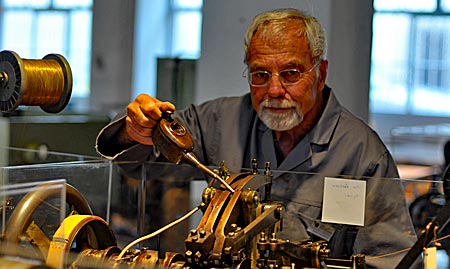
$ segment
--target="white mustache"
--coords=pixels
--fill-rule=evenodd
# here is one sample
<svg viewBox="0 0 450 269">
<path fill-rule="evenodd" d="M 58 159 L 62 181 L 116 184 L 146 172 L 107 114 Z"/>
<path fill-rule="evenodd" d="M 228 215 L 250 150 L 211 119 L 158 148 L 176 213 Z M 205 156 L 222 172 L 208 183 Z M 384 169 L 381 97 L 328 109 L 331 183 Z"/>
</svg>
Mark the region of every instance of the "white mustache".
<svg viewBox="0 0 450 269">
<path fill-rule="evenodd" d="M 265 108 L 296 108 L 297 106 L 297 104 L 293 101 L 285 99 L 266 99 L 262 101 L 261 106 Z"/>
</svg>

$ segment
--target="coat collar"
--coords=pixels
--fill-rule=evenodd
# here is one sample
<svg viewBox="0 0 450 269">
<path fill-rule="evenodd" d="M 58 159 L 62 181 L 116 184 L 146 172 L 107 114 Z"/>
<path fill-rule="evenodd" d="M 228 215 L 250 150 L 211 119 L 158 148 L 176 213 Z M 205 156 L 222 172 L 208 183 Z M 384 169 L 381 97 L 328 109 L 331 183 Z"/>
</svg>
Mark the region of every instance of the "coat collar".
<svg viewBox="0 0 450 269">
<path fill-rule="evenodd" d="M 325 86 L 325 88 L 323 91 L 324 96 L 327 100 L 327 103 L 323 113 L 315 127 L 311 130 L 309 134 L 307 135 L 311 144 L 320 145 L 328 145 L 332 138 L 342 112 L 342 107 L 338 101 L 334 94 L 328 86 Z"/>
</svg>

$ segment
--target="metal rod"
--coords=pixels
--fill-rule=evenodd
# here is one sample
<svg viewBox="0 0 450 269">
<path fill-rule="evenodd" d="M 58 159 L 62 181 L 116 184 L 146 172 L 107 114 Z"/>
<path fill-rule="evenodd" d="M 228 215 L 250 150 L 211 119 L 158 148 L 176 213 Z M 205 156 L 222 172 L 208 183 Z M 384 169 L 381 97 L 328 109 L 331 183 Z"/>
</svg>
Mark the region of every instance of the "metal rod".
<svg viewBox="0 0 450 269">
<path fill-rule="evenodd" d="M 211 176 L 215 179 L 219 180 L 229 191 L 233 193 L 235 192 L 231 186 L 223 179 L 217 174 L 212 171 L 208 168 L 199 162 L 195 155 L 191 152 L 184 152 L 183 157 L 187 160 L 192 164 L 204 172 Z"/>
<path fill-rule="evenodd" d="M 137 229 L 137 233 L 138 237 L 144 236 L 145 232 L 145 227 L 146 205 L 146 182 L 147 180 L 146 167 L 144 162 L 141 167 L 141 181 L 139 185 L 138 186 L 138 194 L 137 192 L 138 198 L 138 202 Z M 136 247 L 141 248 L 142 246 L 143 245 L 139 245 Z"/>
</svg>

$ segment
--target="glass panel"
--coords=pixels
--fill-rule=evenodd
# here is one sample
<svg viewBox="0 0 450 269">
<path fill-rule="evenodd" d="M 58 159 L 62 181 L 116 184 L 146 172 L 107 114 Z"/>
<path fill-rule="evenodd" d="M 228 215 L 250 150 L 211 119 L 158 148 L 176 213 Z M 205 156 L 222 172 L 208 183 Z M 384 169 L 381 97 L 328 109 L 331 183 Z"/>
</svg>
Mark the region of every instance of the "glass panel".
<svg viewBox="0 0 450 269">
<path fill-rule="evenodd" d="M 57 8 L 68 8 L 87 7 L 91 7 L 92 5 L 92 0 L 54 0 L 54 7 Z"/>
<path fill-rule="evenodd" d="M 191 58 L 197 58 L 200 56 L 201 38 L 201 12 L 177 12 L 174 17 L 173 37 L 172 56 L 176 57 Z"/>
<path fill-rule="evenodd" d="M 4 38 L 1 39 L 1 50 L 10 50 L 14 51 L 19 54 L 20 57 L 25 58 L 29 58 L 33 56 L 32 53 L 34 49 L 30 45 L 34 43 L 31 41 L 31 34 L 33 30 L 32 26 L 33 24 L 33 13 L 26 11 L 5 11 L 4 16 L 4 20 L 2 26 L 2 34 Z"/>
<path fill-rule="evenodd" d="M 33 182 L 23 182 L 15 184 L 0 184 L 0 213 L 1 217 L 0 224 L 2 239 L 0 242 L 0 257 L 16 257 L 16 261 L 7 266 L 8 262 L 0 260 L 0 268 L 15 268 L 19 267 L 17 258 L 19 257 L 25 260 L 32 260 L 42 256 L 42 254 L 46 252 L 38 248 L 50 240 L 55 231 L 59 228 L 63 231 L 64 228 L 59 226 L 65 218 L 66 208 L 65 198 L 66 196 L 66 185 L 64 179 L 56 180 L 48 180 L 48 178 L 42 178 L 41 181 Z M 2 176 L 9 171 L 7 169 L 1 168 Z M 47 196 L 45 200 L 41 200 L 38 198 Z M 59 254 L 55 258 L 60 259 Z M 39 232 L 36 231 L 38 226 Z"/>
<path fill-rule="evenodd" d="M 376 11 L 394 11 L 427 12 L 431 12 L 436 10 L 437 4 L 436 0 L 430 0 L 426 1 L 420 0 L 394 0 L 396 1 L 388 0 L 374 0 L 374 7 Z"/>
<path fill-rule="evenodd" d="M 6 152 L 9 160 L 7 165 L 1 164 L 0 171 L 5 171 L 0 178 L 0 186 L 30 182 L 36 182 L 46 180 L 63 179 L 83 193 L 88 201 L 91 205 L 93 212 L 98 215 L 104 217 L 109 209 L 106 207 L 109 203 L 110 175 L 111 167 L 109 162 L 99 158 L 81 155 L 58 152 L 47 152 L 46 160 L 41 163 L 37 157 L 33 158 L 34 162 L 30 162 L 26 163 L 19 160 L 38 154 L 38 150 L 34 150 L 15 148 L 10 148 L 0 147 L 0 153 Z"/>
<path fill-rule="evenodd" d="M 207 176 L 192 166 L 167 163 L 112 163 L 103 159 L 78 161 L 67 158 L 64 162 L 0 167 L 0 195 L 1 235 L 8 234 L 12 231 L 8 223 L 26 194 L 30 207 L 21 214 L 23 218 L 31 218 L 34 222 L 30 226 L 38 229 L 27 229 L 20 250 L 11 256 L 27 253 L 35 265 L 43 265 L 42 250 L 53 260 L 53 253 L 47 252 L 48 248 L 38 248 L 53 238 L 54 230 L 61 222 L 61 217 L 67 220 L 73 209 L 85 208 L 84 198 L 94 213 L 107 221 L 106 225 L 91 229 L 100 229 L 76 237 L 81 240 L 101 238 L 105 250 L 115 246 L 116 242 L 106 240 L 110 231 L 114 233 L 119 250 L 135 246 L 136 239 L 146 237 L 139 249 L 127 252 L 127 259 L 116 259 L 117 255 L 89 256 L 99 268 L 111 268 L 113 263 L 101 264 L 109 258 L 116 263 L 113 267 L 139 265 L 140 249 L 155 250 L 162 256 L 168 252 L 183 254 L 200 246 L 203 253 L 210 253 L 215 245 L 211 243 L 220 236 L 227 245 L 230 240 L 238 239 L 232 251 L 240 251 L 233 263 L 255 258 L 249 252 L 258 253 L 261 262 L 276 262 L 280 267 L 289 266 L 290 257 L 308 264 L 321 258 L 321 265 L 329 265 L 334 268 L 349 268 L 351 261 L 325 259 L 329 246 L 294 239 L 307 236 L 307 231 L 321 238 L 329 238 L 334 231 L 339 231 L 343 235 L 359 232 L 356 245 L 370 252 L 363 258 L 368 265 L 378 268 L 395 268 L 403 256 L 410 254 L 409 248 L 414 247 L 420 248 L 413 260 L 422 254 L 422 244 L 418 244 L 414 231 L 419 237 L 427 232 L 434 233 L 429 239 L 442 244 L 437 250 L 436 262 L 439 268 L 448 268 L 449 228 L 445 217 L 448 212 L 445 197 L 449 195 L 442 171 L 432 166 L 399 165 L 400 178 L 360 178 L 330 173 L 320 174 L 272 170 L 272 176 L 266 176 L 261 168 L 256 174 L 248 170 L 238 174 L 231 174 L 229 180 L 236 191 L 233 195 L 215 182 L 209 192 L 205 192 Z M 259 228 L 269 234 L 274 233 L 271 252 L 264 251 L 256 252 L 256 236 L 260 235 Z M 68 182 L 72 188 L 67 185 L 59 185 L 55 203 L 49 203 L 50 195 L 34 186 L 41 187 L 44 180 L 48 183 L 57 182 Z M 74 245 L 70 252 L 73 256 L 67 261 L 83 261 L 79 254 L 89 248 Z M 303 182 L 301 188 L 285 189 L 277 195 L 275 185 L 287 183 Z M 293 230 L 293 234 L 286 234 L 276 228 L 280 223 Z M 366 221 L 358 226 L 346 223 L 355 217 Z M 286 210 L 291 210 L 299 214 L 279 214 L 283 205 Z M 295 253 L 318 253 L 317 246 L 321 246 L 320 257 Z M 288 244 L 292 252 L 282 251 L 287 239 L 294 244 Z M 414 227 L 408 228 L 409 219 L 402 217 L 404 213 L 410 215 Z M 208 236 L 217 231 L 217 237 L 199 240 L 203 234 Z M 367 238 L 384 247 L 374 249 Z M 6 264 L 4 252 L 0 256 L 0 265 Z M 24 260 L 16 259 L 14 266 L 2 268 L 15 268 Z M 123 168 L 129 168 L 137 173 L 124 174 Z M 364 231 L 378 235 L 373 237 L 363 237 Z M 184 261 L 183 255 L 179 255 L 172 262 Z M 2 246 L 4 239 L 0 243 L 0 251 L 13 250 Z M 231 259 L 223 259 L 224 265 L 230 266 Z M 140 224 L 144 224 L 140 234 L 135 231 Z M 435 220 L 440 220 L 439 227 L 433 226 Z M 170 228 L 165 232 L 158 234 L 161 228 Z M 218 222 L 225 224 L 221 232 Z M 272 182 L 271 189 L 263 187 Z M 239 227 L 230 224 L 237 220 Z M 289 217 L 297 223 L 285 221 Z M 398 130 L 407 135 L 409 130 Z M 356 214 L 353 208 L 359 208 L 360 212 Z M 31 206 L 40 203 L 36 210 Z M 333 206 L 337 211 L 328 212 Z M 182 221 L 173 226 L 175 220 Z M 153 238 L 145 232 L 152 232 Z M 381 221 L 372 217 L 382 217 Z M 55 237 L 62 243 L 61 237 Z"/>
<path fill-rule="evenodd" d="M 201 9 L 202 5 L 203 5 L 202 0 L 173 0 L 173 4 L 175 8 L 188 8 Z"/>
<path fill-rule="evenodd" d="M 75 12 L 71 15 L 71 33 L 69 62 L 72 69 L 72 73 L 77 75 L 73 77 L 73 88 L 72 97 L 86 97 L 89 95 L 90 81 L 90 54 L 92 19 L 91 12 L 87 11 L 81 11 Z"/>
<path fill-rule="evenodd" d="M 106 231 L 107 241 L 112 242 L 106 224 L 109 220 L 110 210 L 117 203 L 112 203 L 111 197 L 113 192 L 118 193 L 117 189 L 111 189 L 112 175 L 119 175 L 119 171 L 108 161 L 97 158 L 90 161 L 82 161 L 86 156 L 72 154 L 49 152 L 49 158 L 60 162 L 40 164 L 19 165 L 11 159 L 10 166 L 0 166 L 0 213 L 2 217 L 0 225 L 2 239 L 7 238 L 8 249 L 4 247 L 5 240 L 0 241 L 0 268 L 16 268 L 20 263 L 17 258 L 23 257 L 22 262 L 32 262 L 35 266 L 42 265 L 48 255 L 53 257 L 47 261 L 52 263 L 52 268 L 65 268 L 70 266 L 55 266 L 55 262 L 63 263 L 63 259 L 57 257 L 63 252 L 59 251 L 48 251 L 50 243 L 60 245 L 58 239 L 65 238 L 64 242 L 71 240 L 75 243 L 69 246 L 71 251 L 76 248 L 76 244 L 82 244 L 79 240 L 82 236 L 78 233 L 78 239 L 74 241 L 74 235 L 82 226 L 69 230 L 70 237 L 62 232 L 65 227 L 70 227 L 74 223 L 85 226 L 83 220 L 98 221 L 102 220 L 105 226 L 100 230 L 94 227 L 94 231 L 99 231 L 100 237 L 96 233 L 89 235 L 89 242 L 101 243 L 95 239 L 105 240 L 102 231 Z M 0 147 L 0 151 L 6 151 L 6 155 L 27 154 L 35 151 Z M 8 250 L 7 256 L 15 258 L 14 266 L 5 266 L 3 251 Z M 8 239 L 17 237 L 20 241 L 20 249 L 11 247 L 16 242 Z M 14 190 L 20 190 L 15 186 L 29 186 L 21 194 Z M 62 188 L 53 187 L 53 182 L 63 182 Z M 72 257 L 66 260 L 71 263 L 77 257 Z M 65 221 L 70 217 L 76 217 L 69 221 Z M 10 193 L 12 189 L 16 193 Z"/>
<path fill-rule="evenodd" d="M 373 36 L 372 55 L 371 78 L 370 104 L 371 112 L 384 113 L 402 113 L 406 112 L 407 105 L 408 65 L 408 61 L 410 19 L 409 15 L 397 15 L 375 14 L 373 22 Z"/>
<path fill-rule="evenodd" d="M 385 205 L 391 206 L 397 195 L 386 196 L 386 189 L 396 192 L 404 199 L 396 202 L 404 202 L 405 210 L 410 212 L 417 234 L 422 234 L 427 225 L 445 203 L 439 172 L 432 166 L 399 166 L 401 178 L 363 178 L 367 182 L 365 195 L 366 221 L 364 225 L 370 225 L 367 221 L 369 215 L 381 216 L 392 213 L 390 208 L 387 212 Z M 133 185 L 142 180 L 148 182 L 148 219 L 145 223 L 148 230 L 153 231 L 176 219 L 198 205 L 202 200 L 202 188 L 207 186 L 194 184 L 204 181 L 202 173 L 198 174 L 190 166 L 159 163 L 146 163 L 140 168 L 135 170 L 136 178 L 128 177 L 121 189 L 133 189 Z M 320 232 L 327 231 L 326 228 L 337 228 L 335 220 L 321 221 L 323 197 L 321 191 L 313 192 L 307 192 L 304 187 L 310 184 L 319 184 L 314 186 L 319 189 L 323 189 L 324 177 L 332 177 L 339 180 L 343 177 L 349 179 L 348 175 L 312 174 L 272 170 L 274 178 L 280 182 L 284 180 L 291 182 L 304 182 L 301 188 L 296 188 L 294 192 L 304 199 L 298 202 L 285 201 L 286 208 L 294 208 L 293 204 L 300 205 L 294 209 L 299 211 L 298 217 L 307 223 L 312 220 Z M 401 238 L 398 243 L 390 244 L 375 256 L 366 255 L 366 262 L 370 265 L 375 265 L 379 268 L 395 268 L 402 256 L 416 243 L 417 239 L 405 230 L 401 232 L 391 231 L 388 235 L 383 227 L 383 232 L 377 234 L 378 243 L 382 244 L 383 240 L 391 241 L 390 236 Z M 185 251 L 185 247 L 189 249 L 195 244 L 184 245 L 177 243 L 191 240 L 192 232 L 184 222 L 179 226 L 173 226 L 174 230 L 162 233 L 159 237 L 145 242 L 150 250 L 156 246 L 161 247 L 160 253 L 167 251 Z M 200 214 L 197 219 L 190 217 L 191 227 L 195 230 L 199 230 L 205 227 L 217 227 L 211 224 L 227 219 L 231 211 L 227 212 L 218 210 L 215 214 L 209 209 L 224 207 L 231 204 L 230 194 L 224 204 L 206 202 L 208 207 L 203 211 L 208 213 Z M 114 227 L 132 227 L 134 214 L 130 216 L 132 211 L 139 211 L 134 204 L 127 204 L 131 199 L 123 197 L 126 202 L 115 212 L 115 216 L 111 222 Z M 354 193 L 354 184 L 346 191 L 336 190 L 332 199 L 340 202 L 329 204 L 347 212 L 349 207 L 340 204 L 348 199 L 355 199 L 365 193 Z M 447 229 L 435 237 L 444 245 L 438 252 L 437 259 L 438 268 L 447 268 L 448 258 L 446 251 L 449 242 L 444 237 L 449 234 Z M 233 178 L 234 186 L 238 186 L 237 182 L 252 182 L 252 188 L 258 188 L 262 182 L 261 177 L 264 171 L 260 170 L 258 174 L 254 174 L 249 177 L 242 176 Z M 264 194 L 260 192 L 259 197 L 263 203 L 273 204 L 278 202 L 282 203 L 280 196 L 272 195 L 272 200 L 264 202 Z M 190 201 L 183 201 L 186 189 L 184 189 L 190 181 Z M 282 240 L 291 238 L 293 242 L 295 234 L 281 234 L 277 238 Z M 118 229 L 119 238 L 125 238 L 127 229 Z M 238 226 L 242 229 L 252 226 L 245 220 Z M 235 210 L 240 217 L 251 211 Z M 429 207 L 425 207 L 423 201 L 429 198 L 435 198 L 430 200 Z M 385 219 L 396 218 L 395 213 Z M 299 223 L 298 231 L 305 228 Z M 325 260 L 322 265 L 331 265 Z M 289 191 L 284 191 L 282 195 L 288 195 Z M 342 222 L 343 227 L 352 228 Z M 208 247 L 202 240 L 201 246 Z M 127 163 L 117 164 L 125 167 Z M 141 168 L 148 172 L 142 174 Z M 234 208 L 239 208 L 238 202 Z M 282 216 L 287 218 L 289 213 Z M 134 193 L 127 191 L 127 195 Z M 329 184 L 328 191 L 332 189 Z M 252 246 L 247 245 L 247 250 Z"/>
<path fill-rule="evenodd" d="M 51 0 L 3 0 L 2 2 L 4 7 L 14 7 L 41 8 L 47 8 L 50 6 Z"/>
<path fill-rule="evenodd" d="M 37 57 L 41 58 L 47 54 L 52 53 L 58 53 L 64 55 L 66 54 L 64 43 L 67 31 L 66 25 L 66 19 L 63 13 L 57 12 L 42 12 L 38 14 L 37 27 L 37 44 L 39 44 L 37 51 Z"/>
<path fill-rule="evenodd" d="M 411 109 L 414 114 L 429 115 L 450 115 L 448 105 L 450 102 L 450 49 L 450 19 L 446 17 L 428 16 L 424 16 L 417 19 L 417 25 L 415 46 L 413 64 L 414 85 L 411 92 L 412 96 L 412 105 Z"/>
</svg>

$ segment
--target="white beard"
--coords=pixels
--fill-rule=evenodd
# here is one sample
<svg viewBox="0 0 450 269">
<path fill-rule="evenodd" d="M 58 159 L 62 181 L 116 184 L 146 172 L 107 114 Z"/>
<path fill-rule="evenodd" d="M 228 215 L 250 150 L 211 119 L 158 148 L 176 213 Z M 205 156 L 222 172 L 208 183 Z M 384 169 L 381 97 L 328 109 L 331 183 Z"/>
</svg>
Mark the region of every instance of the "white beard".
<svg viewBox="0 0 450 269">
<path fill-rule="evenodd" d="M 259 110 L 258 115 L 265 125 L 269 128 L 276 131 L 286 131 L 291 129 L 295 127 L 300 124 L 303 120 L 304 114 L 300 111 L 298 103 L 285 99 L 266 99 L 261 102 L 259 106 Z M 275 113 L 271 112 L 269 108 L 295 108 L 289 110 L 285 113 Z"/>
</svg>

